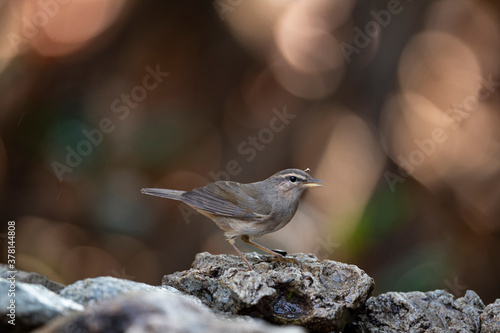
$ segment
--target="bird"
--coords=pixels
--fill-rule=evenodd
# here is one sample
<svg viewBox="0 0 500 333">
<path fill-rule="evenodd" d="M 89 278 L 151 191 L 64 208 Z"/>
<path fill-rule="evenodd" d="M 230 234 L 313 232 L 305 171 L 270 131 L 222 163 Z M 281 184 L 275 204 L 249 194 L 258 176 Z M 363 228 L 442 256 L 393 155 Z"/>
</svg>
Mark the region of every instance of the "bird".
<svg viewBox="0 0 500 333">
<path fill-rule="evenodd" d="M 226 239 L 247 265 L 249 269 L 253 271 L 253 267 L 236 245 L 235 240 L 239 237 L 245 242 L 275 256 L 276 260 L 288 263 L 297 263 L 295 259 L 286 257 L 277 250 L 271 250 L 253 241 L 252 238 L 259 237 L 276 231 L 287 225 L 296 213 L 302 193 L 308 188 L 324 185 L 322 181 L 311 177 L 308 173 L 309 169 L 303 171 L 299 169 L 286 169 L 276 173 L 264 180 L 251 183 L 240 183 L 233 181 L 218 181 L 211 183 L 206 186 L 189 191 L 155 188 L 142 188 L 141 193 L 149 195 L 181 201 L 213 221 L 220 229 L 224 230 Z"/>
</svg>

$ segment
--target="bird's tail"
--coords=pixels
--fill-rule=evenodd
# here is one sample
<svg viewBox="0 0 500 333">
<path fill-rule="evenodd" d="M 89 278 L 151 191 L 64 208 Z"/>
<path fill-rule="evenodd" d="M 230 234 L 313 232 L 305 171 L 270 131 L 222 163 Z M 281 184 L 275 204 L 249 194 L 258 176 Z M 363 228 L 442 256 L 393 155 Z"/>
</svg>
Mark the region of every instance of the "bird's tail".
<svg viewBox="0 0 500 333">
<path fill-rule="evenodd" d="M 181 200 L 181 195 L 186 192 L 185 191 L 173 190 L 168 189 L 150 188 L 142 188 L 141 193 L 154 196 L 176 200 Z"/>
</svg>

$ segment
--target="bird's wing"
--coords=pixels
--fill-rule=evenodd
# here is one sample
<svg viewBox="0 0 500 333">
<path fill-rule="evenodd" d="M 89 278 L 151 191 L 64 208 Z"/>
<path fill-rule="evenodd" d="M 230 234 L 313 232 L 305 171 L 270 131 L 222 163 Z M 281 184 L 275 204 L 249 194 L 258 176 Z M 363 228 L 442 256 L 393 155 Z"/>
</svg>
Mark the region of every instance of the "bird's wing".
<svg viewBox="0 0 500 333">
<path fill-rule="evenodd" d="M 260 221 L 268 217 L 271 212 L 271 206 L 265 203 L 256 195 L 257 191 L 252 191 L 247 184 L 240 184 L 233 182 L 220 181 L 207 186 L 182 194 L 182 201 L 195 208 L 210 214 L 221 216 L 230 217 L 246 220 Z"/>
</svg>

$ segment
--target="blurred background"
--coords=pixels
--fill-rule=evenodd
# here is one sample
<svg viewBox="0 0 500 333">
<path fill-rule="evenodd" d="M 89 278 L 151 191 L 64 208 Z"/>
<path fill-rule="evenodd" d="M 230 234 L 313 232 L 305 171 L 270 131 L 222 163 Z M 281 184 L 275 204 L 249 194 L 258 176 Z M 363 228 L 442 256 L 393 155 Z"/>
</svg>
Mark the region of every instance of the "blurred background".
<svg viewBox="0 0 500 333">
<path fill-rule="evenodd" d="M 445 289 L 458 296 L 473 288 L 487 304 L 500 296 L 500 78 L 500 3 L 486 0 L 397 1 L 313 0 L 225 0 L 203 1 L 87 0 L 4 0 L 0 2 L 0 180 L 1 262 L 7 262 L 7 221 L 16 221 L 16 262 L 19 269 L 38 272 L 64 284 L 88 277 L 110 275 L 158 285 L 163 275 L 189 268 L 197 252 L 234 253 L 214 223 L 177 202 L 141 195 L 143 186 L 190 190 L 221 178 L 252 183 L 285 168 L 311 168 L 311 175 L 326 182 L 324 187 L 308 190 L 295 217 L 286 228 L 260 239 L 261 244 L 294 252 L 303 252 L 360 266 L 377 281 L 376 292 Z M 256 250 L 238 241 L 243 252 Z"/>
</svg>

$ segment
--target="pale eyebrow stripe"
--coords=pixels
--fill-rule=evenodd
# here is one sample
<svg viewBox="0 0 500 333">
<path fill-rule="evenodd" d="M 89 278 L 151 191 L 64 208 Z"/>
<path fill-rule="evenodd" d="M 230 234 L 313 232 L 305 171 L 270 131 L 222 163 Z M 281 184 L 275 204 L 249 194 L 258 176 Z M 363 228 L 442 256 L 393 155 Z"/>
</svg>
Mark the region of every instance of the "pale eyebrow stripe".
<svg viewBox="0 0 500 333">
<path fill-rule="evenodd" d="M 284 174 L 281 176 L 285 177 L 294 176 L 301 179 L 305 179 L 300 175 L 295 173 L 287 173 L 289 174 Z"/>
</svg>

